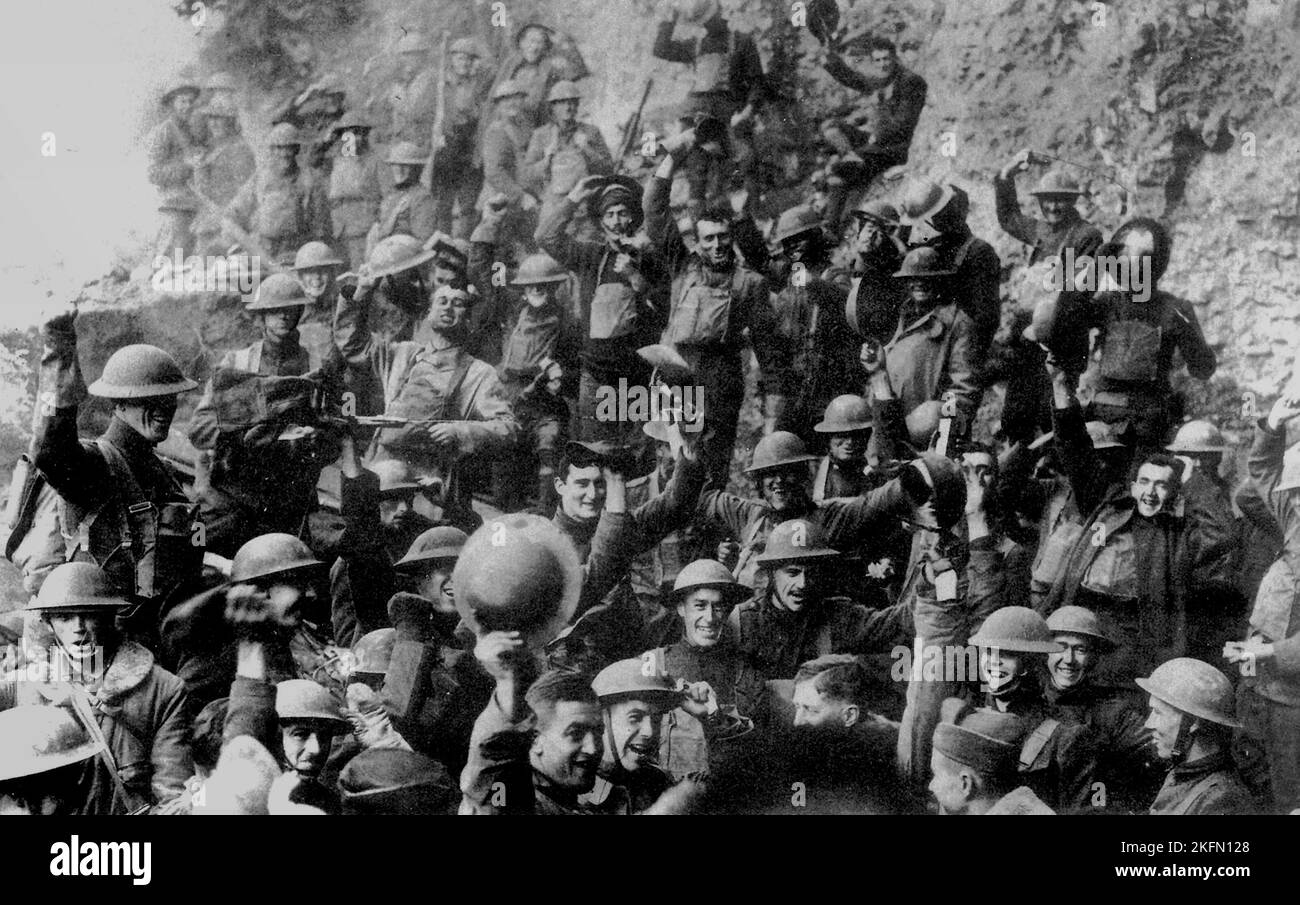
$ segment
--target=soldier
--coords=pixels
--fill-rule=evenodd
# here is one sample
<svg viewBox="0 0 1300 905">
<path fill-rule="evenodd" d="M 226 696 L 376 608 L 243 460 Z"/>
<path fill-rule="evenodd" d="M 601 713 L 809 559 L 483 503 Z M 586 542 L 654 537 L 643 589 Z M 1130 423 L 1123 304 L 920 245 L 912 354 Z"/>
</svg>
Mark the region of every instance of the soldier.
<svg viewBox="0 0 1300 905">
<path fill-rule="evenodd" d="M 425 36 L 417 32 L 411 31 L 403 34 L 393 50 L 399 64 L 396 82 L 387 93 L 386 102 L 389 115 L 389 126 L 387 138 L 390 143 L 403 140 L 423 144 L 431 140 L 437 112 L 437 98 L 438 94 L 436 72 L 427 62 L 431 47 Z"/>
<path fill-rule="evenodd" d="M 658 753 L 659 763 L 675 777 L 710 768 L 710 753 L 718 766 L 718 744 L 753 729 L 754 725 L 765 726 L 767 719 L 767 692 L 763 675 L 739 648 L 734 630 L 728 627 L 735 607 L 748 596 L 748 589 L 737 583 L 725 567 L 715 560 L 701 559 L 686 565 L 679 574 L 663 604 L 677 633 L 667 645 L 647 652 L 636 662 L 653 665 L 654 673 L 672 675 L 690 683 L 706 683 L 711 691 L 710 705 L 702 714 L 692 701 L 669 711 Z"/>
<path fill-rule="evenodd" d="M 305 679 L 291 679 L 277 683 L 275 695 L 275 711 L 279 721 L 281 742 L 280 751 L 284 764 L 298 777 L 299 783 L 294 792 L 294 801 L 318 807 L 326 813 L 337 814 L 343 811 L 338 791 L 322 782 L 322 777 L 336 737 L 348 732 L 351 727 L 327 689 L 315 682 Z"/>
<path fill-rule="evenodd" d="M 812 520 L 795 518 L 774 527 L 763 551 L 755 562 L 768 573 L 766 585 L 732 613 L 731 624 L 741 650 L 768 679 L 791 679 L 801 662 L 830 653 L 868 653 L 886 651 L 913 638 L 911 611 L 906 603 L 873 610 L 842 597 L 829 596 L 831 568 L 838 564 L 840 554 L 826 545 L 821 528 Z"/>
<path fill-rule="evenodd" d="M 1011 715 L 976 709 L 959 720 L 938 723 L 934 732 L 929 789 L 936 800 L 943 815 L 1051 815 L 1056 813 L 1026 786 L 1017 786 L 1017 742 L 1021 729 L 1018 720 Z"/>
<path fill-rule="evenodd" d="M 828 453 L 818 461 L 812 489 L 812 501 L 817 502 L 830 498 L 859 496 L 878 485 L 879 481 L 870 481 L 870 467 L 867 462 L 867 450 L 873 427 L 873 413 L 869 402 L 861 396 L 846 394 L 835 398 L 827 404 L 821 421 L 813 426 L 813 432 L 826 436 Z"/>
<path fill-rule="evenodd" d="M 950 274 L 939 290 L 974 322 L 971 360 L 976 368 L 982 368 L 1001 318 L 1000 282 L 1001 278 L 1001 262 L 996 252 L 989 243 L 973 235 L 967 222 L 969 198 L 965 191 L 949 184 L 942 185 L 920 179 L 905 191 L 901 205 L 903 222 L 909 227 L 907 243 L 912 247 L 926 245 L 938 253 L 934 270 Z"/>
<path fill-rule="evenodd" d="M 979 650 L 979 670 L 984 708 L 1018 716 L 1021 721 L 1019 768 L 1022 781 L 1053 809 L 1079 811 L 1093 803 L 1092 782 L 1096 767 L 1095 741 L 1085 724 L 1066 725 L 1050 716 L 1042 685 L 1047 656 L 1063 649 L 1041 616 L 1026 607 L 1008 606 L 994 611 L 970 638 L 970 644 Z"/>
<path fill-rule="evenodd" d="M 719 207 L 702 212 L 694 225 L 698 251 L 689 251 L 669 213 L 669 187 L 680 158 L 696 139 L 690 131 L 669 142 L 669 154 L 660 165 L 644 193 L 647 232 L 673 278 L 668 323 L 660 342 L 676 348 L 689 365 L 697 382 L 707 388 L 705 411 L 710 428 L 710 444 L 704 453 L 715 481 L 724 484 L 735 441 L 739 411 L 744 398 L 743 339 L 746 330 L 765 382 L 775 373 L 775 318 L 766 281 L 757 273 L 739 261 L 735 245 L 745 232 L 757 232 L 750 218 Z"/>
<path fill-rule="evenodd" d="M 1282 549 L 1268 569 L 1255 595 L 1244 640 L 1225 643 L 1222 656 L 1242 672 L 1236 711 L 1241 715 L 1247 737 L 1260 741 L 1266 757 L 1274 809 L 1283 814 L 1300 807 L 1300 686 L 1295 665 L 1300 637 L 1300 595 L 1296 595 L 1300 577 L 1300 561 L 1296 559 L 1300 526 L 1300 492 L 1300 448 L 1287 445 L 1287 427 L 1300 413 L 1298 401 L 1285 395 L 1257 422 L 1254 441 L 1248 462 L 1252 481 L 1283 533 Z"/>
<path fill-rule="evenodd" d="M 457 238 L 468 238 L 473 226 L 473 210 L 481 188 L 483 176 L 479 144 L 483 111 L 489 100 L 491 76 L 477 67 L 482 52 L 472 38 L 462 37 L 449 44 L 441 131 L 433 137 L 434 147 L 430 184 L 434 187 L 436 228 Z"/>
<path fill-rule="evenodd" d="M 1050 430 L 1049 389 L 1041 368 L 1044 351 L 1022 334 L 1029 325 L 1034 304 L 1044 297 L 1044 279 L 1052 275 L 1048 268 L 1056 268 L 1064 288 L 1065 267 L 1074 268 L 1074 262 L 1095 254 L 1103 239 L 1098 228 L 1080 216 L 1075 204 L 1083 193 L 1076 179 L 1056 169 L 1045 174 L 1030 194 L 1037 199 L 1042 219 L 1022 213 L 1016 194 L 1015 176 L 1029 167 L 1036 155 L 1024 148 L 993 179 L 998 222 L 1003 231 L 1031 247 L 1016 312 L 1011 322 L 1007 347 L 999 365 L 1007 383 L 1007 397 L 1002 418 L 1003 430 L 1012 438 L 1028 441 L 1036 430 Z"/>
<path fill-rule="evenodd" d="M 175 474 L 153 449 L 169 437 L 179 395 L 197 388 L 197 383 L 184 376 L 173 357 L 157 347 L 142 344 L 123 347 L 111 355 L 99 379 L 89 387 L 89 394 L 112 400 L 114 417 L 96 442 L 78 441 L 77 422 L 80 405 L 87 394 L 77 356 L 76 307 L 46 321 L 32 462 L 61 500 L 58 511 L 64 560 L 87 560 L 103 565 L 117 586 L 142 606 L 131 621 L 131 630 L 152 639 L 160 611 L 200 578 L 202 546 L 195 543 L 197 507 L 186 498 Z"/>
<path fill-rule="evenodd" d="M 323 187 L 317 179 L 300 171 L 298 160 L 301 141 L 298 129 L 287 123 L 281 123 L 272 128 L 267 140 L 272 155 L 269 164 L 242 188 L 227 209 L 227 233 L 231 225 L 252 235 L 259 247 L 255 249 L 244 248 L 245 253 L 263 253 L 270 256 L 270 264 L 290 265 L 298 248 L 309 240 L 327 241 L 331 233 L 328 201 Z M 239 235 L 231 232 L 234 241 L 238 241 Z"/>
<path fill-rule="evenodd" d="M 1172 766 L 1149 812 L 1158 815 L 1206 814 L 1229 815 L 1253 813 L 1254 804 L 1235 767 L 1230 752 L 1232 729 L 1241 727 L 1234 714 L 1232 685 L 1225 675 L 1209 664 L 1189 658 L 1176 658 L 1159 665 L 1149 677 L 1135 679 L 1139 687 L 1150 695 L 1150 711 L 1145 725 L 1153 732 L 1157 755 Z"/>
<path fill-rule="evenodd" d="M 538 198 L 524 187 L 524 162 L 532 130 L 532 122 L 525 107 L 526 89 L 517 83 L 508 80 L 495 85 L 491 95 L 493 106 L 490 121 L 484 131 L 482 145 L 484 180 L 476 208 L 482 210 L 490 197 L 503 194 L 510 208 L 512 228 L 508 229 L 508 235 L 522 241 L 529 234 L 535 221 L 531 214 L 538 208 Z"/>
<path fill-rule="evenodd" d="M 261 327 L 262 339 L 245 348 L 226 353 L 218 363 L 195 410 L 188 436 L 197 449 L 211 452 L 212 464 L 198 492 L 209 547 L 222 555 L 231 555 L 246 541 L 258 535 L 275 532 L 299 534 L 316 500 L 316 485 L 322 468 L 335 457 L 337 446 L 319 423 L 314 403 L 317 393 L 331 395 L 332 381 L 321 379 L 320 362 L 299 343 L 298 324 L 310 302 L 298 281 L 290 274 L 273 274 L 262 281 L 246 309 Z"/>
<path fill-rule="evenodd" d="M 403 141 L 390 146 L 384 161 L 389 164 L 392 176 L 393 190 L 381 200 L 376 230 L 371 233 L 376 242 L 396 234 L 410 235 L 423 245 L 438 228 L 439 221 L 437 203 L 426 187 L 421 184 L 420 177 L 430 158 L 424 150 L 415 143 Z"/>
<path fill-rule="evenodd" d="M 907 297 L 906 288 L 892 276 L 901 265 L 907 249 L 899 234 L 901 227 L 898 212 L 892 204 L 881 200 L 866 201 L 853 212 L 859 229 L 853 243 L 854 273 L 845 312 L 849 326 L 865 339 L 872 339 L 882 344 L 889 341 L 897 327 L 899 311 Z"/>
<path fill-rule="evenodd" d="M 103 745 L 93 739 L 65 708 L 44 704 L 14 706 L 0 714 L 0 816 L 61 816 L 73 814 L 78 803 L 78 789 L 87 761 L 103 753 Z"/>
<path fill-rule="evenodd" d="M 198 205 L 194 198 L 190 184 L 196 164 L 203 153 L 202 139 L 192 125 L 192 110 L 201 92 L 197 85 L 181 83 L 164 94 L 161 103 L 168 115 L 150 134 L 148 140 L 149 178 L 159 191 L 162 210 L 167 214 L 155 253 L 169 258 L 178 253 L 183 258 L 189 254 L 193 243 L 192 229 Z"/>
<path fill-rule="evenodd" d="M 1155 795 L 1160 779 L 1150 749 L 1150 733 L 1144 726 L 1146 707 L 1138 690 L 1105 685 L 1096 679 L 1099 660 L 1117 647 L 1094 613 L 1079 606 L 1064 606 L 1046 619 L 1060 650 L 1047 654 L 1048 680 L 1043 689 L 1051 716 L 1065 725 L 1085 724 L 1094 735 L 1098 755 L 1097 780 L 1103 784 L 1100 797 L 1094 787 L 1093 804 L 1100 808 L 1125 813 L 1145 813 Z"/>
<path fill-rule="evenodd" d="M 195 224 L 198 254 L 219 255 L 224 251 L 221 240 L 221 213 L 256 172 L 256 162 L 252 150 L 239 133 L 236 108 L 227 101 L 214 99 L 199 111 L 207 126 L 208 146 L 195 168 L 194 187 L 199 196 L 211 205 L 203 207 Z"/>
<path fill-rule="evenodd" d="M 810 464 L 817 458 L 809 454 L 801 439 L 787 432 L 776 432 L 759 440 L 745 473 L 753 479 L 761 499 L 749 499 L 715 490 L 704 492 L 696 511 L 697 520 L 723 527 L 739 542 L 732 561 L 733 574 L 747 587 L 761 588 L 765 581 L 756 561 L 775 525 L 793 518 L 807 518 L 817 522 L 827 535 L 827 542 L 849 550 L 929 499 L 931 478 L 920 471 L 928 467 L 918 461 L 901 470 L 898 477 L 867 494 L 850 499 L 825 499 L 818 503 L 812 501 Z"/>
<path fill-rule="evenodd" d="M 189 720 L 185 687 L 178 677 L 158 666 L 150 650 L 121 636 L 114 617 L 132 605 L 113 586 L 107 573 L 94 564 L 80 562 L 64 564 L 52 571 L 27 609 L 40 615 L 53 634 L 49 676 L 42 681 L 0 681 L 0 711 L 19 705 L 57 703 L 64 705 L 101 748 L 100 756 L 75 812 L 83 814 L 129 813 L 160 805 L 180 795 L 192 771 L 189 749 Z"/>
<path fill-rule="evenodd" d="M 327 195 L 333 229 L 331 234 L 336 244 L 344 250 L 351 266 L 358 267 L 366 260 L 368 232 L 378 217 L 382 192 L 378 160 L 369 143 L 369 135 L 374 126 L 356 111 L 349 111 L 332 126 L 332 134 L 339 149 L 331 167 Z"/>
<path fill-rule="evenodd" d="M 573 82 L 561 81 L 552 86 L 547 96 L 551 120 L 533 130 L 522 166 L 523 180 L 534 196 L 543 200 L 540 217 L 545 218 L 549 210 L 589 175 L 610 175 L 613 171 L 614 163 L 600 130 L 592 125 L 577 120 L 581 95 Z"/>
<path fill-rule="evenodd" d="M 861 382 L 856 360 L 859 343 L 844 317 L 848 286 L 845 272 L 831 264 L 831 249 L 821 220 L 811 208 L 799 205 L 784 212 L 774 227 L 773 238 L 782 248 L 782 259 L 767 268 L 770 288 L 775 292 L 774 303 L 778 353 L 771 381 L 778 386 L 764 398 L 765 418 L 776 429 L 790 431 L 808 439 L 810 426 L 832 398 L 857 390 Z"/>
<path fill-rule="evenodd" d="M 341 81 L 331 75 L 326 75 L 291 99 L 271 116 L 272 127 L 283 122 L 301 130 L 301 136 L 307 148 L 307 167 L 323 182 L 329 176 L 330 154 L 334 141 L 332 126 L 345 112 L 346 91 Z"/>
<path fill-rule="evenodd" d="M 580 358 L 581 370 L 573 435 L 581 439 L 619 439 L 631 429 L 597 417 L 597 391 L 600 386 L 616 386 L 621 376 L 631 385 L 644 383 L 650 376 L 644 362 L 636 355 L 636 350 L 652 340 L 651 303 L 667 281 L 659 256 L 636 236 L 644 219 L 639 184 L 626 177 L 590 177 L 576 185 L 566 198 L 546 211 L 535 234 L 540 247 L 577 276 L 577 305 L 583 330 L 583 343 Z M 566 232 L 578 206 L 586 202 L 590 216 L 601 225 L 602 239 L 598 242 L 569 236 Z"/>
<path fill-rule="evenodd" d="M 298 326 L 301 344 L 314 355 L 326 361 L 331 357 L 334 301 L 338 293 L 337 276 L 345 263 L 324 242 L 313 241 L 305 244 L 295 254 L 292 271 L 307 298 L 308 308 Z"/>
<path fill-rule="evenodd" d="M 560 81 L 575 81 L 587 74 L 585 66 L 559 52 L 555 45 L 555 31 L 537 22 L 527 22 L 516 31 L 514 43 L 516 48 L 501 64 L 493 82 L 493 98 L 502 84 L 508 81 L 519 87 L 525 96 L 522 105 L 523 120 L 529 130 L 544 124 L 548 118 L 547 99 L 550 88 Z"/>
</svg>

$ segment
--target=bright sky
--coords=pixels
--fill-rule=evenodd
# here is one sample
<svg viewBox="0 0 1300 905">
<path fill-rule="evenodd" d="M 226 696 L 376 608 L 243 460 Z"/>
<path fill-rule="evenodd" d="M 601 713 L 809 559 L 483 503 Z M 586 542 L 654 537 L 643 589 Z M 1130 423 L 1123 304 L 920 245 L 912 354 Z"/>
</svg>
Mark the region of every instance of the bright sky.
<svg viewBox="0 0 1300 905">
<path fill-rule="evenodd" d="M 0 329 L 33 323 L 44 300 L 44 288 L 32 285 L 37 279 L 61 289 L 99 277 L 112 266 L 116 249 L 155 232 L 157 195 L 147 180 L 140 128 L 169 80 L 198 55 L 198 30 L 172 12 L 173 0 L 38 0 L 6 6 L 4 27 L 0 31 L 0 193 L 0 274 L 6 281 L 6 299 L 0 306 Z M 43 135 L 54 132 L 56 155 L 42 156 Z"/>
</svg>

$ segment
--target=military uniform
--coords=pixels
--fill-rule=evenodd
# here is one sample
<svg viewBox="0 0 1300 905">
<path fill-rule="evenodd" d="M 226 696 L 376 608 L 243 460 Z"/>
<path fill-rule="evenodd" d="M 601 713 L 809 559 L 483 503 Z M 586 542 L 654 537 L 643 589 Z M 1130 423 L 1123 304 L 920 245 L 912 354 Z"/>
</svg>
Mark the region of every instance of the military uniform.
<svg viewBox="0 0 1300 905">
<path fill-rule="evenodd" d="M 334 160 L 329 179 L 327 194 L 335 246 L 344 250 L 351 268 L 359 267 L 366 259 L 366 241 L 369 230 L 379 215 L 381 196 L 380 164 L 376 154 L 369 150 L 358 154 L 340 154 Z"/>
<path fill-rule="evenodd" d="M 1169 773 L 1149 812 L 1154 815 L 1241 815 L 1255 813 L 1255 805 L 1231 762 L 1231 756 L 1225 751 L 1174 767 Z"/>
<path fill-rule="evenodd" d="M 226 140 L 206 150 L 195 171 L 195 185 L 202 196 L 223 207 L 231 202 L 256 172 L 256 161 L 252 150 L 239 134 L 231 134 Z M 197 251 L 201 254 L 220 254 L 225 250 L 221 242 L 221 224 L 218 212 L 204 209 L 194 225 L 198 241 Z"/>
<path fill-rule="evenodd" d="M 378 228 L 376 241 L 396 234 L 403 234 L 412 236 L 423 243 L 439 228 L 438 209 L 437 203 L 427 188 L 417 183 L 393 191 L 381 200 L 377 220 Z"/>
<path fill-rule="evenodd" d="M 473 211 L 483 180 L 483 165 L 480 150 L 481 127 L 480 122 L 488 102 L 490 78 L 483 74 L 472 74 L 463 80 L 448 72 L 444 98 L 445 107 L 442 129 L 445 145 L 435 153 L 431 167 L 431 184 L 434 188 L 434 215 L 435 228 L 457 237 L 468 237 L 474 221 Z M 458 206 L 460 215 L 459 220 L 453 221 L 453 213 Z"/>
<path fill-rule="evenodd" d="M 170 115 L 151 132 L 148 141 L 148 177 L 159 191 L 163 210 L 166 214 L 164 229 L 159 237 L 156 254 L 171 258 L 178 248 L 183 258 L 192 250 L 193 236 L 191 231 L 199 205 L 188 184 L 194 175 L 193 158 L 202 151 L 202 144 L 185 121 Z"/>
<path fill-rule="evenodd" d="M 266 254 L 270 255 L 275 263 L 291 264 L 299 247 L 311 240 L 328 241 L 332 233 L 328 200 L 322 185 L 311 175 L 295 172 L 289 176 L 263 170 L 243 186 L 231 203 L 227 213 L 241 228 L 249 230 L 258 240 Z"/>
</svg>

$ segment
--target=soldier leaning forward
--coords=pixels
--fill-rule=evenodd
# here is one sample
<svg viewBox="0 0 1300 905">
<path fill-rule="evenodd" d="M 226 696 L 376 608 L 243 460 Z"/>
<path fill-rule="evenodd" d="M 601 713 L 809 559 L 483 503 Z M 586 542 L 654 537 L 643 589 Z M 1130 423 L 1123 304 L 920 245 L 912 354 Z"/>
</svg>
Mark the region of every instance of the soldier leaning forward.
<svg viewBox="0 0 1300 905">
<path fill-rule="evenodd" d="M 295 277 L 275 273 L 263 281 L 246 309 L 260 322 L 264 338 L 243 349 L 228 352 L 220 361 L 193 416 L 188 436 L 199 450 L 212 450 L 213 463 L 205 486 L 196 487 L 209 548 L 227 557 L 253 536 L 271 532 L 299 534 L 309 510 L 314 506 L 316 484 L 322 467 L 334 458 L 338 448 L 322 432 L 316 414 L 315 397 L 326 388 L 313 355 L 300 345 L 297 325 L 309 301 Z"/>
<path fill-rule="evenodd" d="M 126 624 L 146 641 L 154 635 L 158 613 L 179 593 L 192 589 L 201 572 L 203 550 L 194 531 L 198 507 L 187 500 L 174 473 L 153 449 L 168 437 L 179 394 L 196 388 L 169 354 L 151 345 L 128 345 L 111 355 L 100 378 L 90 386 L 89 393 L 113 401 L 113 417 L 103 435 L 96 441 L 80 441 L 77 434 L 78 409 L 87 392 L 77 356 L 75 310 L 56 315 L 44 325 L 45 346 L 42 358 L 32 464 L 61 501 L 46 512 L 58 520 L 59 532 L 45 534 L 53 545 L 62 547 L 62 559 L 94 562 L 106 570 L 117 587 L 141 606 Z"/>
</svg>

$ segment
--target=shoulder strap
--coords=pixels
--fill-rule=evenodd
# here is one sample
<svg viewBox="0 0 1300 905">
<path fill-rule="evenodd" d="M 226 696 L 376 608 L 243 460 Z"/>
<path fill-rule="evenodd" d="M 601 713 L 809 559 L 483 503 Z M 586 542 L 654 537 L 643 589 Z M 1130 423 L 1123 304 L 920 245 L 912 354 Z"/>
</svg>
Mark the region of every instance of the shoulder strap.
<svg viewBox="0 0 1300 905">
<path fill-rule="evenodd" d="M 1061 725 L 1057 719 L 1047 718 L 1034 729 L 1023 744 L 1019 760 L 1019 768 L 1022 772 L 1030 770 L 1041 753 Z"/>
<path fill-rule="evenodd" d="M 463 350 L 457 349 L 457 363 L 447 393 L 442 400 L 437 418 L 445 419 L 450 411 L 450 407 L 466 377 L 471 366 L 475 359 Z"/>
<path fill-rule="evenodd" d="M 959 248 L 951 263 L 951 268 L 955 270 L 959 269 L 963 263 L 970 249 L 977 240 L 977 237 L 971 234 L 963 243 Z"/>
</svg>

